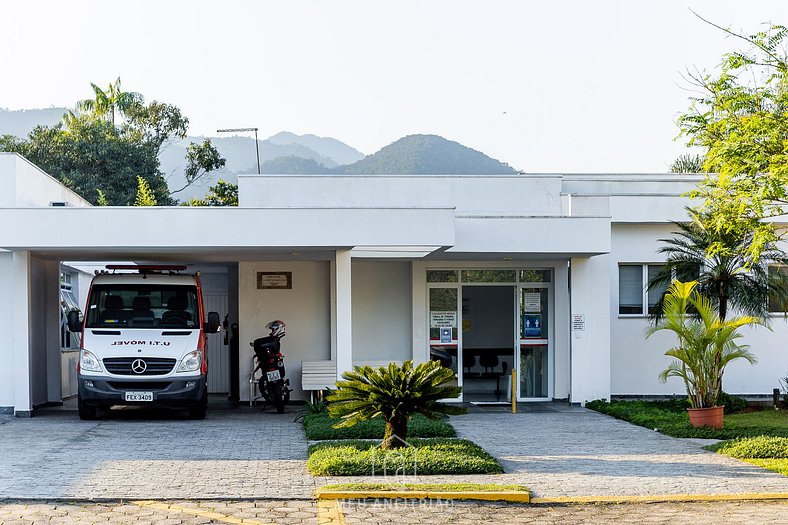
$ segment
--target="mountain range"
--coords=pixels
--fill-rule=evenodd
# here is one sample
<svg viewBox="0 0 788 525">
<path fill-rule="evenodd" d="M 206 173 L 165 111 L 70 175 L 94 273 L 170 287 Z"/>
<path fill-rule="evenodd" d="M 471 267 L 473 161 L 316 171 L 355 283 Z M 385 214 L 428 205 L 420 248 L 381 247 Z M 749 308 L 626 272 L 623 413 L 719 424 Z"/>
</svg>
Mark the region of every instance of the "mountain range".
<svg viewBox="0 0 788 525">
<path fill-rule="evenodd" d="M 512 174 L 517 172 L 513 168 L 478 151 L 436 135 L 409 135 L 398 140 L 367 157 L 356 149 L 334 138 L 281 132 L 259 142 L 256 150 L 254 137 L 228 136 L 209 137 L 226 162 L 225 168 L 211 173 L 199 182 L 173 195 L 181 201 L 203 196 L 208 188 L 221 178 L 237 184 L 237 173 L 257 173 L 257 156 L 259 152 L 262 173 L 275 174 L 478 174 Z M 0 108 L 0 135 L 8 134 L 23 138 L 37 125 L 53 125 L 59 122 L 67 108 L 53 108 L 11 111 Z M 200 142 L 206 137 L 188 137 L 183 140 L 174 141 L 162 149 L 160 156 L 161 169 L 172 191 L 183 186 L 186 148 L 190 142 Z"/>
</svg>

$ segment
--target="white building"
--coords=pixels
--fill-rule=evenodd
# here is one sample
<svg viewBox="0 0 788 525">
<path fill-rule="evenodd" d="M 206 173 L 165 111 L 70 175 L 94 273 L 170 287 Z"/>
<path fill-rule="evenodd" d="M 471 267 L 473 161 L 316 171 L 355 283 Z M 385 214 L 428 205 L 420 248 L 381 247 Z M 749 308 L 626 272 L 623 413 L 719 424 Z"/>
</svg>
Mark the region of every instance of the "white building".
<svg viewBox="0 0 788 525">
<path fill-rule="evenodd" d="M 241 400 L 247 399 L 252 353 L 246 343 L 263 335 L 265 322 L 282 318 L 289 326 L 283 349 L 296 400 L 309 395 L 301 389 L 301 362 L 331 362 L 337 376 L 357 363 L 439 359 L 456 370 L 466 401 L 506 400 L 511 370 L 515 369 L 518 400 L 566 400 L 576 403 L 615 396 L 684 394 L 683 383 L 673 380 L 661 385 L 656 376 L 670 361 L 662 354 L 672 341 L 667 333 L 644 339 L 649 298 L 644 287 L 650 265 L 660 265 L 659 239 L 670 236 L 672 220 L 683 220 L 688 200 L 681 196 L 699 180 L 689 175 L 484 175 L 385 176 L 239 175 L 239 208 L 156 207 L 92 207 L 18 155 L 0 153 L 0 183 L 14 190 L 0 197 L 0 291 L 5 299 L 0 306 L 7 328 L 0 338 L 0 410 L 28 416 L 37 406 L 62 401 L 63 362 L 58 337 L 58 287 L 61 261 L 152 261 L 185 263 L 202 272 L 209 304 L 240 326 L 240 366 L 232 370 L 221 336 L 213 336 L 210 356 L 213 392 L 228 392 L 231 375 L 239 378 Z M 788 372 L 788 352 L 783 346 L 788 327 L 781 319 L 772 321 L 773 333 L 763 328 L 748 330 L 746 337 L 760 361 L 756 366 L 734 363 L 726 376 L 725 391 L 745 395 L 768 394 Z"/>
</svg>

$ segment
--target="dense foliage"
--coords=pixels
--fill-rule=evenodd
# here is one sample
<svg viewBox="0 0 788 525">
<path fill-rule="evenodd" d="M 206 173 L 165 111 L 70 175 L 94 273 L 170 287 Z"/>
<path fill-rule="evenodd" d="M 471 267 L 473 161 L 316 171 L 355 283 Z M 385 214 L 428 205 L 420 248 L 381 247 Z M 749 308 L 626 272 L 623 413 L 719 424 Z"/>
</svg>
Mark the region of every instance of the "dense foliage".
<svg viewBox="0 0 788 525">
<path fill-rule="evenodd" d="M 314 440 L 361 439 L 383 439 L 385 432 L 385 424 L 382 418 L 377 418 L 360 422 L 350 427 L 334 428 L 340 420 L 329 416 L 327 412 L 312 414 L 307 414 L 302 418 L 307 439 Z M 456 432 L 450 424 L 443 420 L 432 420 L 416 413 L 408 422 L 408 435 L 415 437 L 456 437 Z"/>
<path fill-rule="evenodd" d="M 690 221 L 685 223 L 674 222 L 679 231 L 673 232 L 674 238 L 660 239 L 663 244 L 657 251 L 666 255 L 665 263 L 661 271 L 648 284 L 648 289 L 666 289 L 674 279 L 685 281 L 696 280 L 698 292 L 710 299 L 721 319 L 725 320 L 730 307 L 742 313 L 763 319 L 768 318 L 769 306 L 768 299 L 778 299 L 784 305 L 788 290 L 784 282 L 769 276 L 768 264 L 785 264 L 785 255 L 772 240 L 760 248 L 760 261 L 755 261 L 751 247 L 755 235 L 753 231 L 726 230 L 714 230 L 712 217 L 697 210 L 688 209 Z M 658 319 L 661 317 L 664 298 L 663 293 L 652 316 Z M 725 249 L 714 249 L 721 246 Z"/>
<path fill-rule="evenodd" d="M 458 398 L 462 390 L 453 384 L 454 374 L 452 370 L 442 367 L 438 361 L 428 361 L 414 366 L 410 359 L 399 366 L 394 363 L 376 369 L 368 366 L 360 367 L 342 374 L 343 380 L 336 383 L 336 391 L 327 397 L 329 414 L 342 420 L 336 424 L 337 428 L 350 427 L 360 422 L 380 417 L 385 421 L 385 431 L 381 447 L 385 449 L 403 447 L 408 435 L 407 423 L 413 415 L 420 414 L 430 419 L 441 419 L 448 415 L 466 413 L 464 408 L 443 403 L 441 399 Z"/>
<path fill-rule="evenodd" d="M 784 214 L 782 206 L 788 203 L 788 153 L 785 146 L 788 141 L 788 59 L 785 47 L 788 29 L 778 24 L 751 35 L 740 35 L 723 28 L 719 28 L 744 43 L 744 48 L 724 55 L 720 69 L 712 74 L 699 72 L 689 76 L 698 94 L 691 98 L 691 108 L 679 118 L 679 126 L 689 145 L 701 148 L 706 153 L 702 171 L 710 173 L 693 195 L 703 199 L 703 210 L 712 218 L 711 225 L 715 231 L 752 233 L 752 238 L 747 247 L 754 261 L 758 261 L 763 248 L 782 235 L 773 223 L 761 219 Z M 725 244 L 716 243 L 711 252 L 727 250 Z"/>
<path fill-rule="evenodd" d="M 0 150 L 19 153 L 93 204 L 128 205 L 135 203 L 140 176 L 145 182 L 159 205 L 175 204 L 164 175 L 160 170 L 159 153 L 171 141 L 186 138 L 189 122 L 176 106 L 156 101 L 146 104 L 141 94 L 122 91 L 119 79 L 104 90 L 93 84 L 94 98 L 77 102 L 77 112 L 66 112 L 61 123 L 51 126 L 38 126 L 24 140 L 6 134 L 0 138 Z M 185 168 L 187 184 L 192 184 L 209 172 L 224 166 L 224 161 L 208 140 L 198 144 L 191 144 L 188 149 Z"/>
<path fill-rule="evenodd" d="M 479 446 L 467 440 L 449 439 L 413 439 L 407 447 L 394 450 L 386 450 L 379 448 L 375 442 L 363 441 L 324 442 L 309 446 L 309 456 L 307 467 L 310 473 L 314 475 L 347 476 L 392 474 L 399 475 L 407 474 L 426 475 L 449 474 L 493 474 L 502 473 L 503 469 L 497 461 Z"/>
<path fill-rule="evenodd" d="M 193 198 L 183 205 L 196 206 L 211 206 L 215 207 L 222 206 L 238 206 L 238 185 L 227 182 L 220 178 L 216 185 L 210 187 L 204 198 L 200 199 Z"/>
</svg>

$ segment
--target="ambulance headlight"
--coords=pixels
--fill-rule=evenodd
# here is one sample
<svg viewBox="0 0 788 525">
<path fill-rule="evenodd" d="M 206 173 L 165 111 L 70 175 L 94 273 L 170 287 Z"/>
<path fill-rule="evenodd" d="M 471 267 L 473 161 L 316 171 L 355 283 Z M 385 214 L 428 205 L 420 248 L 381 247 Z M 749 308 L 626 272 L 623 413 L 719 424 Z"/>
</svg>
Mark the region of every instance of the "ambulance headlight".
<svg viewBox="0 0 788 525">
<path fill-rule="evenodd" d="M 97 357 L 91 352 L 83 349 L 80 353 L 80 370 L 83 371 L 101 372 L 102 368 L 100 363 Z"/>
<path fill-rule="evenodd" d="M 202 357 L 202 351 L 196 350 L 185 355 L 182 360 L 176 372 L 191 372 L 199 370 L 201 365 Z"/>
</svg>

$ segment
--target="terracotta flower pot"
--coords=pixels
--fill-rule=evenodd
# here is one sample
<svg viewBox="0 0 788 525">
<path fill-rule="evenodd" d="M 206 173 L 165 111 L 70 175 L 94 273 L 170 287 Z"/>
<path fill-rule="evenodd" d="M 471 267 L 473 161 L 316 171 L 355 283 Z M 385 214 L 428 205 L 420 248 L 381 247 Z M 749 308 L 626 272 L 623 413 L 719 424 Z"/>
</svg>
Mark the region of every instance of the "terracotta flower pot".
<svg viewBox="0 0 788 525">
<path fill-rule="evenodd" d="M 724 406 L 713 406 L 715 407 L 693 409 L 691 408 L 687 409 L 689 414 L 690 424 L 694 427 L 698 427 L 707 426 L 715 428 L 722 428 L 724 420 Z"/>
</svg>

